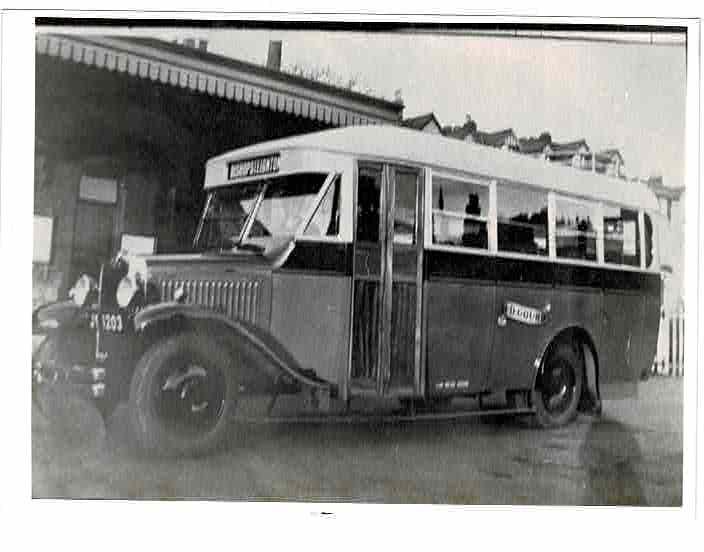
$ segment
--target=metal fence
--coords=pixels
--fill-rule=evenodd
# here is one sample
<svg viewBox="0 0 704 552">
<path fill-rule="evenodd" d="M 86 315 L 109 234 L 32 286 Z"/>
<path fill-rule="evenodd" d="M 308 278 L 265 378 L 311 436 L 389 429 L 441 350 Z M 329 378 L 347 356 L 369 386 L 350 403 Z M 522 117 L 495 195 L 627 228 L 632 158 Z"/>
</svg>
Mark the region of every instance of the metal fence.
<svg viewBox="0 0 704 552">
<path fill-rule="evenodd" d="M 669 315 L 665 315 L 661 320 L 657 350 L 652 369 L 652 374 L 658 375 L 675 376 L 684 376 L 684 329 L 685 321 L 684 312 L 682 311 Z"/>
</svg>

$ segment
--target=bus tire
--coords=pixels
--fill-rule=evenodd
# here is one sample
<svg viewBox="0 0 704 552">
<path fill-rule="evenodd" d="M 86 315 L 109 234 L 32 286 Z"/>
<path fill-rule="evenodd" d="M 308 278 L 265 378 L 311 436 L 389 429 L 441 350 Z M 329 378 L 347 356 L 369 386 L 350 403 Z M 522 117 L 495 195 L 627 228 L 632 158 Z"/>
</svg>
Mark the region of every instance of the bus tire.
<svg viewBox="0 0 704 552">
<path fill-rule="evenodd" d="M 231 368 L 231 354 L 216 341 L 200 333 L 190 332 L 170 336 L 153 344 L 139 360 L 131 382 L 129 400 L 129 412 L 131 432 L 139 448 L 146 453 L 162 456 L 194 456 L 208 453 L 223 443 L 236 407 L 236 395 L 238 387 Z"/>
<path fill-rule="evenodd" d="M 539 427 L 550 428 L 564 426 L 576 418 L 584 380 L 584 373 L 581 356 L 573 344 L 569 342 L 559 342 L 552 349 L 545 361 L 536 379 L 536 383 L 531 396 L 535 412 L 535 418 Z"/>
</svg>

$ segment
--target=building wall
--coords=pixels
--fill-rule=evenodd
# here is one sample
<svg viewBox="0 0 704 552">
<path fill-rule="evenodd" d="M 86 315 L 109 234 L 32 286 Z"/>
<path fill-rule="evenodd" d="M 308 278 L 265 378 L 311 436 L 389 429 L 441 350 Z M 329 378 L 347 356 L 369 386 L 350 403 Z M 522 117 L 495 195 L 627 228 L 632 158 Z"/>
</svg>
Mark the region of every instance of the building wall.
<svg viewBox="0 0 704 552">
<path fill-rule="evenodd" d="M 665 224 L 660 241 L 660 255 L 662 264 L 669 265 L 672 269 L 672 273 L 665 276 L 663 304 L 666 315 L 671 315 L 676 313 L 683 312 L 685 303 L 684 273 L 685 261 L 685 223 L 684 208 L 685 194 L 683 194 L 679 201 L 673 201 L 671 205 L 670 220 L 667 220 L 667 199 L 660 198 L 661 213 Z"/>
<path fill-rule="evenodd" d="M 35 160 L 35 167 L 42 167 L 40 175 L 35 168 L 35 215 L 53 217 L 52 246 L 52 259 L 48 265 L 33 263 L 33 307 L 45 302 L 57 300 L 62 293 L 62 284 L 68 273 L 71 261 L 76 203 L 74 199 L 77 195 L 81 169 L 78 163 L 71 161 L 60 161 L 55 164 L 40 153 Z"/>
<path fill-rule="evenodd" d="M 64 298 L 79 275 L 85 272 L 95 276 L 99 263 L 105 261 L 120 249 L 122 234 L 128 234 L 161 238 L 165 242 L 157 245 L 160 250 L 177 250 L 189 241 L 195 227 L 200 204 L 183 191 L 188 183 L 186 171 L 179 171 L 167 166 L 122 158 L 97 157 L 88 155 L 79 159 L 46 161 L 46 156 L 38 155 L 34 163 L 40 168 L 35 179 L 35 215 L 53 217 L 52 257 L 49 264 L 33 263 L 33 306 Z M 81 215 L 96 209 L 109 216 L 110 237 L 109 252 L 86 263 L 79 255 L 81 245 L 91 241 L 92 235 L 80 235 Z M 114 204 L 100 204 L 80 199 L 80 181 L 85 176 L 105 178 L 116 182 L 117 198 Z M 179 211 L 177 203 L 179 199 L 189 203 L 187 212 Z M 198 196 L 201 182 L 196 182 Z"/>
<path fill-rule="evenodd" d="M 434 134 L 441 134 L 442 132 L 439 126 L 433 121 L 432 121 L 426 125 L 422 130 L 424 132 Z"/>
<path fill-rule="evenodd" d="M 205 196 L 202 188 L 205 160 L 226 150 L 265 140 L 327 128 L 331 125 L 287 113 L 249 105 L 165 84 L 38 55 L 36 69 L 35 215 L 53 217 L 52 257 L 49 264 L 33 264 L 33 306 L 66 298 L 69 289 L 82 272 L 97 276 L 100 262 L 106 261 L 119 250 L 123 233 L 157 237 L 157 252 L 185 251 L 190 245 Z M 83 175 L 115 181 L 117 191 L 115 204 L 96 205 L 79 198 L 80 181 Z M 98 255 L 91 255 L 91 232 L 79 232 L 78 228 L 95 228 L 103 239 L 95 239 Z"/>
</svg>

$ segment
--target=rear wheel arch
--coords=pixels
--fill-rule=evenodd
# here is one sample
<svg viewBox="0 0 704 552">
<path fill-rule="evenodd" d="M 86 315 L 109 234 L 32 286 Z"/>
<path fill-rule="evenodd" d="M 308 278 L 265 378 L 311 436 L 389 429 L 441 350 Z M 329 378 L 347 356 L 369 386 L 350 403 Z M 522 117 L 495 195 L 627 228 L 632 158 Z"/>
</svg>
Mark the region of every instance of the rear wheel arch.
<svg viewBox="0 0 704 552">
<path fill-rule="evenodd" d="M 581 356 L 583 375 L 583 383 L 580 400 L 580 410 L 584 410 L 584 405 L 592 404 L 596 406 L 600 400 L 599 381 L 599 359 L 593 338 L 587 330 L 579 326 L 569 326 L 556 333 L 545 347 L 536 361 L 536 368 L 532 388 L 535 389 L 541 372 L 547 359 L 555 347 L 563 343 L 572 343 Z"/>
</svg>

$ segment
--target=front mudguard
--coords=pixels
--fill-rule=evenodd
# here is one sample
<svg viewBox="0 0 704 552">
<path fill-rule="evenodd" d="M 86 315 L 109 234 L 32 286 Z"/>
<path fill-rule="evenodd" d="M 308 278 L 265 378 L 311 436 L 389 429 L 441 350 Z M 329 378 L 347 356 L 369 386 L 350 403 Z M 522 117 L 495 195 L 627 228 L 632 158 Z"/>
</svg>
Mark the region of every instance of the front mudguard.
<svg viewBox="0 0 704 552">
<path fill-rule="evenodd" d="M 246 364 L 238 366 L 241 392 L 255 394 L 278 394 L 299 392 L 305 389 L 327 393 L 332 393 L 332 384 L 317 377 L 315 373 L 302 367 L 281 343 L 264 329 L 246 322 L 230 318 L 223 314 L 199 306 L 174 302 L 168 302 L 149 306 L 138 312 L 134 319 L 134 331 L 140 335 L 145 349 L 153 341 L 181 331 L 202 331 L 214 337 L 231 351 L 233 355 L 246 358 Z"/>
<path fill-rule="evenodd" d="M 87 327 L 55 328 L 45 336 L 32 355 L 32 385 L 35 396 L 42 389 L 47 389 L 74 394 L 93 401 L 99 409 L 110 401 L 113 394 L 109 392 L 106 383 L 107 369 L 95 361 L 95 334 Z"/>
<path fill-rule="evenodd" d="M 89 315 L 88 311 L 69 300 L 50 303 L 40 306 L 33 310 L 32 315 L 32 334 L 46 336 L 82 327 L 88 325 Z"/>
</svg>

